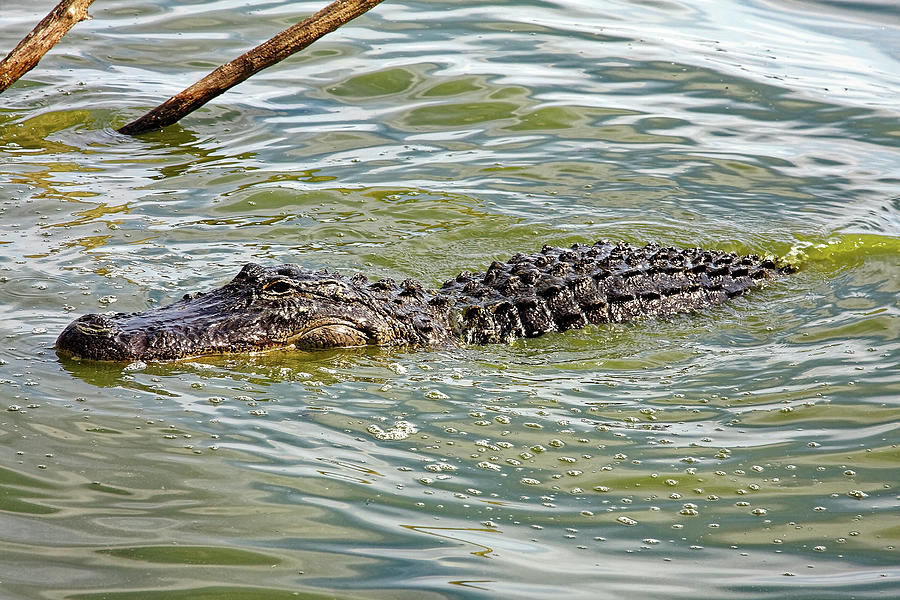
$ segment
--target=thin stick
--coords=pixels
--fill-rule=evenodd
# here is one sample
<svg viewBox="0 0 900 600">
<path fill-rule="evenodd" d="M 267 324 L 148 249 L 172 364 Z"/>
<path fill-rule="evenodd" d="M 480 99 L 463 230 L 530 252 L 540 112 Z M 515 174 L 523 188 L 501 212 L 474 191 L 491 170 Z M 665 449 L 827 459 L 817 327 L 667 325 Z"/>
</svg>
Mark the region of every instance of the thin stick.
<svg viewBox="0 0 900 600">
<path fill-rule="evenodd" d="M 275 64 L 309 45 L 321 37 L 379 4 L 383 0 L 338 0 L 299 23 L 283 31 L 267 41 L 230 62 L 219 67 L 202 79 L 134 121 L 117 130 L 122 134 L 136 135 L 168 126 L 232 87 L 242 82 L 261 70 Z"/>
<path fill-rule="evenodd" d="M 46 53 L 78 22 L 89 19 L 88 8 L 95 0 L 62 0 L 0 63 L 0 94 L 2 92 L 35 66 Z"/>
</svg>

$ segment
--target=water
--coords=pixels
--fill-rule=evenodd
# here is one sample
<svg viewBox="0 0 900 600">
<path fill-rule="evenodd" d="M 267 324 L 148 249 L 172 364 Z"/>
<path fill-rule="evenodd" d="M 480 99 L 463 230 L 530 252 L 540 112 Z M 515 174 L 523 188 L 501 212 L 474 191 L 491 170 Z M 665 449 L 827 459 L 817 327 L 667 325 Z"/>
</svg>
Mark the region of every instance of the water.
<svg viewBox="0 0 900 600">
<path fill-rule="evenodd" d="M 1 97 L 0 129 L 0 596 L 7 598 L 548 598 L 885 598 L 897 596 L 900 292 L 900 19 L 893 2 L 709 0 L 650 2 L 567 1 L 503 4 L 388 1 L 299 55 L 255 77 L 174 126 L 133 140 L 114 130 L 232 57 L 321 6 L 319 2 L 101 2 L 40 65 Z M 789 254 L 804 266 L 799 274 L 704 314 L 578 331 L 505 345 L 429 351 L 363 350 L 212 358 L 168 364 L 97 365 L 57 357 L 52 344 L 64 325 L 82 312 L 143 309 L 222 284 L 246 262 L 286 262 L 436 283 L 521 251 L 602 238 Z M 0 46 L 10 49 L 50 7 L 3 1 Z"/>
</svg>

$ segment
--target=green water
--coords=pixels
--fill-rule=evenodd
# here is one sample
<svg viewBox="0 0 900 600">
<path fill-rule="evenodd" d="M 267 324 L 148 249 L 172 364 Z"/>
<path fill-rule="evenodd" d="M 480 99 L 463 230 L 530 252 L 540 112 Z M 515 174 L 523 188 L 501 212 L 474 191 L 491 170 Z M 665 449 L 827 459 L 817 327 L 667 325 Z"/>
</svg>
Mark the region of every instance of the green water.
<svg viewBox="0 0 900 600">
<path fill-rule="evenodd" d="M 386 2 L 304 52 L 260 74 L 169 129 L 135 139 L 114 130 L 227 60 L 322 6 L 317 2 L 128 2 L 103 0 L 34 70 L 0 97 L 0 595 L 7 599 L 558 598 L 892 598 L 900 595 L 898 486 L 900 399 L 900 22 L 891 1 L 725 1 Z M 802 265 L 801 272 L 716 310 L 659 321 L 590 328 L 506 345 L 412 352 L 379 349 L 221 357 L 166 364 L 100 365 L 57 357 L 52 344 L 64 325 L 83 312 L 143 310 L 228 281 L 245 262 L 286 263 L 436 284 L 520 251 L 603 238 L 787 255 Z M 2 3 L 0 47 L 10 49 L 52 6 Z"/>
</svg>

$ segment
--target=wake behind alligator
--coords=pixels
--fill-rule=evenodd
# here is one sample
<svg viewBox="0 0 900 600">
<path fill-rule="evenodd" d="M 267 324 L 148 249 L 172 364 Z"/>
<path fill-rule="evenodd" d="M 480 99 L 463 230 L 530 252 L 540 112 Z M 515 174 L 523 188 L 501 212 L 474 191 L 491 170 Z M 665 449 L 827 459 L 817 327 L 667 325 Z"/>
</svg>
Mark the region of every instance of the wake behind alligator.
<svg viewBox="0 0 900 600">
<path fill-rule="evenodd" d="M 287 347 L 310 349 L 376 345 L 439 346 L 498 343 L 581 327 L 693 311 L 716 305 L 743 293 L 765 281 L 793 271 L 793 267 L 777 265 L 773 260 L 697 248 L 683 249 L 652 244 L 640 248 L 602 240 L 592 245 L 576 244 L 569 249 L 544 246 L 539 254 L 516 254 L 506 262 L 493 262 L 485 273 L 462 273 L 434 291 L 409 278 L 399 284 L 389 278 L 373 282 L 359 274 L 349 277 L 326 271 L 314 271 L 293 265 L 265 267 L 249 262 L 229 284 L 210 292 L 189 294 L 171 305 L 143 312 L 83 315 L 66 327 L 57 340 L 56 349 L 77 357 L 106 361 L 168 360 L 213 354 L 255 352 Z"/>
</svg>

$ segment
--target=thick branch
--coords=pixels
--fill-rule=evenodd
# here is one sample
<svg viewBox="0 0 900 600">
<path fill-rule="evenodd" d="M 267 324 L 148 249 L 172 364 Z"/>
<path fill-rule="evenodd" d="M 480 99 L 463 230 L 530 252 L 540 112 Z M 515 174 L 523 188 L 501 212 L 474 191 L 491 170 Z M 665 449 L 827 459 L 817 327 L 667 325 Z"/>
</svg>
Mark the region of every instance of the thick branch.
<svg viewBox="0 0 900 600">
<path fill-rule="evenodd" d="M 87 11 L 94 0 L 62 0 L 0 63 L 0 93 L 34 67 L 40 60 L 74 25 L 83 20 L 90 18 Z"/>
<path fill-rule="evenodd" d="M 321 37 L 379 4 L 383 0 L 337 0 L 303 21 L 281 32 L 269 40 L 230 62 L 221 66 L 196 83 L 192 85 L 141 117 L 119 129 L 121 134 L 135 135 L 162 128 L 174 123 L 197 108 L 263 69 L 275 64 L 309 45 Z"/>
</svg>

